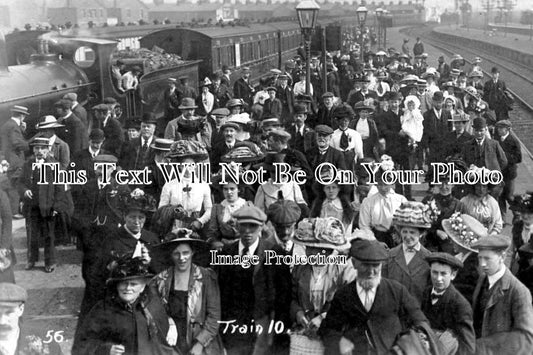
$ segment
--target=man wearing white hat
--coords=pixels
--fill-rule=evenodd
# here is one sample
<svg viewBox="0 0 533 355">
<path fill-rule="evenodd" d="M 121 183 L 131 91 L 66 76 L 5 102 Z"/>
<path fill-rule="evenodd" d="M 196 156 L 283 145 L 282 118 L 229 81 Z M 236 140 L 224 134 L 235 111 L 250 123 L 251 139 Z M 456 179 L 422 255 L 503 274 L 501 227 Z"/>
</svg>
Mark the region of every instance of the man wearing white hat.
<svg viewBox="0 0 533 355">
<path fill-rule="evenodd" d="M 18 219 L 23 218 L 19 211 L 19 201 L 20 199 L 15 187 L 17 178 L 21 175 L 22 167 L 24 163 L 24 153 L 29 150 L 29 146 L 23 134 L 26 126 L 24 120 L 29 114 L 28 108 L 16 105 L 11 108 L 12 114 L 11 119 L 7 120 L 2 126 L 0 130 L 1 151 L 5 154 L 5 159 L 9 164 L 8 174 L 11 186 L 8 189 L 12 213 L 14 218 Z"/>
<path fill-rule="evenodd" d="M 49 115 L 43 117 L 41 122 L 37 124 L 38 135 L 49 139 L 49 155 L 53 157 L 60 163 L 60 167 L 63 171 L 67 169 L 70 163 L 70 150 L 68 144 L 62 140 L 56 135 L 55 130 L 57 128 L 64 127 L 64 125 L 57 123 L 56 117 Z"/>
</svg>

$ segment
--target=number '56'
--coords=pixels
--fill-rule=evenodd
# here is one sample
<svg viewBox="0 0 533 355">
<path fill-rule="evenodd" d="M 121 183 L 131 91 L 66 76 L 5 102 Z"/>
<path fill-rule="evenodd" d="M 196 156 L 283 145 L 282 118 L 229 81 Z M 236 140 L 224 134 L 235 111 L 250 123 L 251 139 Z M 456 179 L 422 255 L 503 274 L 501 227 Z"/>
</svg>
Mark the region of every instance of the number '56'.
<svg viewBox="0 0 533 355">
<path fill-rule="evenodd" d="M 48 330 L 46 335 L 46 339 L 42 341 L 44 342 L 43 343 L 47 344 L 52 342 L 53 341 L 57 343 L 60 343 L 64 341 L 64 339 L 63 335 L 64 331 L 60 331 Z"/>
</svg>

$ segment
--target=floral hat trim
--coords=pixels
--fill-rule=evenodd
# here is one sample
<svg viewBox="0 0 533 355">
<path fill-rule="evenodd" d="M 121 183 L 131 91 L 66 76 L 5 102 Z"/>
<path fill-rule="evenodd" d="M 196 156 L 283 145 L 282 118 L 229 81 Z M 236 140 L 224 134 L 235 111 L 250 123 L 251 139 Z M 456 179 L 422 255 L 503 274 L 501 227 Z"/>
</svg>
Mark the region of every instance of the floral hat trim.
<svg viewBox="0 0 533 355">
<path fill-rule="evenodd" d="M 345 235 L 346 232 L 344 226 L 341 221 L 336 218 L 330 217 L 326 218 L 305 218 L 299 222 L 295 233 L 294 240 L 297 243 L 312 247 L 317 247 L 339 249 L 349 248 L 350 245 Z"/>
<path fill-rule="evenodd" d="M 488 233 L 487 229 L 478 221 L 472 216 L 456 212 L 448 219 L 443 220 L 442 225 L 445 232 L 446 232 L 453 242 L 466 249 L 472 252 L 478 252 L 478 250 L 472 249 L 471 246 L 481 238 L 486 237 Z"/>
<path fill-rule="evenodd" d="M 201 142 L 185 140 L 178 140 L 171 145 L 170 150 L 166 155 L 167 157 L 174 158 L 180 157 L 183 158 L 187 158 L 187 157 L 200 159 L 201 158 L 206 159 L 208 155 L 205 145 Z"/>
<path fill-rule="evenodd" d="M 510 208 L 512 210 L 520 212 L 533 213 L 533 192 L 526 192 L 526 193 L 519 195 L 515 196 Z"/>
<path fill-rule="evenodd" d="M 398 227 L 404 226 L 420 228 L 430 228 L 433 223 L 438 219 L 440 212 L 434 200 L 432 200 L 427 204 L 419 202 L 413 201 L 404 202 L 395 212 L 393 218 L 393 224 Z"/>
<path fill-rule="evenodd" d="M 132 210 L 139 210 L 145 212 L 154 212 L 156 209 L 156 201 L 151 195 L 147 194 L 140 188 L 137 188 L 130 192 L 128 191 L 121 191 L 116 195 L 118 200 L 118 208 L 124 212 Z"/>
</svg>

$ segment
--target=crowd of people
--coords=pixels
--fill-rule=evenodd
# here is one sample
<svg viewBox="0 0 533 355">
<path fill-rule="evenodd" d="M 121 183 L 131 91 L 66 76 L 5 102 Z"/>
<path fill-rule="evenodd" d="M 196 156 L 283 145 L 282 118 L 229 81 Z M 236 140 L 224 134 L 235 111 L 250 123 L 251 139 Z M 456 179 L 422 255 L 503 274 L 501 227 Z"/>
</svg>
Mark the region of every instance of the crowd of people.
<svg viewBox="0 0 533 355">
<path fill-rule="evenodd" d="M 53 273 L 58 263 L 55 244 L 74 242 L 83 253 L 81 272 L 86 285 L 71 354 L 530 354 L 533 350 L 532 266 L 533 262 L 533 193 L 515 196 L 514 185 L 522 153 L 509 119 L 511 100 L 497 67 L 484 81 L 478 57 L 471 69 L 458 54 L 448 64 L 443 56 L 432 60 L 418 38 L 412 54 L 405 40 L 400 54 L 394 47 L 374 53 L 367 49 L 328 53 L 325 64 L 311 57 L 311 83 L 306 83 L 303 59 L 299 56 L 261 75 L 257 87 L 251 79 L 252 69 L 242 66 L 238 80 L 228 66 L 201 81 L 198 89 L 190 86 L 187 78 L 168 78 L 168 87 L 162 95 L 163 116 L 148 112 L 139 117 L 117 117 L 117 101 L 111 97 L 86 111 L 72 92 L 55 104 L 56 116 L 44 116 L 35 128 L 25 126 L 28 108 L 16 105 L 0 132 L 2 154 L 0 202 L 1 231 L 0 256 L 0 353 L 16 354 L 33 345 L 24 343 L 19 321 L 28 294 L 15 284 L 11 220 L 26 218 L 28 257 L 26 270 L 34 269 L 39 261 L 39 247 L 44 246 L 44 272 Z M 435 176 L 432 165 L 446 162 L 462 173 L 481 173 L 483 168 L 502 173 L 501 183 L 451 184 L 451 176 Z M 415 201 L 410 183 L 389 181 L 390 173 L 416 169 L 423 170 L 428 193 L 421 202 Z M 54 166 L 52 162 L 75 177 L 86 174 L 86 182 L 54 181 Z M 249 182 L 247 171 L 265 175 L 265 180 Z M 346 171 L 355 180 L 344 184 L 338 171 Z M 505 224 L 512 225 L 512 236 L 501 234 Z M 279 180 L 275 174 L 281 166 L 288 173 Z M 47 353 L 58 353 L 61 349 L 45 346 Z M 302 184 L 288 176 L 305 176 Z"/>
</svg>

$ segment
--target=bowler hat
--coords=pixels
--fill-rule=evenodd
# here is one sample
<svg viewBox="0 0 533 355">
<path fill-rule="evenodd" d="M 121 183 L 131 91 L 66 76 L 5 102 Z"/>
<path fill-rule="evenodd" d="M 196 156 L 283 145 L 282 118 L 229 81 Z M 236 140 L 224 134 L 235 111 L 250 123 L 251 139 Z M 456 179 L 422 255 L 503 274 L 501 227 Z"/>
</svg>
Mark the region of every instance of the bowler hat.
<svg viewBox="0 0 533 355">
<path fill-rule="evenodd" d="M 448 265 L 454 269 L 460 269 L 463 267 L 463 263 L 459 259 L 452 255 L 448 253 L 442 252 L 434 252 L 425 258 L 426 260 L 430 265 L 435 262 Z"/>
<path fill-rule="evenodd" d="M 105 136 L 104 131 L 98 128 L 94 128 L 96 129 L 92 129 L 89 135 L 89 140 L 93 142 L 102 142 L 105 140 Z"/>
<path fill-rule="evenodd" d="M 142 121 L 140 122 L 147 124 L 152 124 L 156 125 L 157 124 L 157 120 L 153 112 L 144 112 L 142 116 Z"/>
<path fill-rule="evenodd" d="M 353 257 L 362 262 L 375 263 L 379 263 L 384 261 L 388 259 L 389 253 L 381 243 L 377 241 L 373 241 L 357 239 L 352 241 L 350 250 L 349 255 Z"/>
<path fill-rule="evenodd" d="M 232 217 L 236 219 L 240 223 L 249 223 L 258 225 L 262 225 L 266 222 L 267 218 L 266 214 L 262 210 L 255 206 L 243 206 L 232 214 Z"/>
<path fill-rule="evenodd" d="M 485 237 L 481 238 L 476 242 L 471 245 L 472 248 L 476 250 L 490 250 L 501 251 L 505 250 L 510 246 L 511 242 L 510 237 L 502 235 L 490 235 Z"/>
<path fill-rule="evenodd" d="M 294 106 L 294 114 L 307 114 L 308 112 L 307 106 L 305 105 L 298 104 Z"/>
<path fill-rule="evenodd" d="M 125 124 L 125 128 L 128 129 L 133 129 L 140 130 L 141 124 L 141 118 L 139 117 L 132 117 L 128 119 L 127 119 Z"/>
<path fill-rule="evenodd" d="M 10 110 L 11 112 L 24 114 L 25 115 L 29 115 L 29 112 L 27 107 L 18 105 L 14 105 Z"/>
<path fill-rule="evenodd" d="M 45 116 L 44 116 L 43 120 L 39 123 L 37 125 L 37 130 L 51 129 L 55 128 L 64 127 L 64 125 L 58 123 L 56 118 L 54 116 L 49 115 Z"/>
<path fill-rule="evenodd" d="M 14 302 L 12 303 L 26 302 L 27 298 L 27 293 L 25 289 L 17 285 L 12 283 L 2 282 L 0 285 L 0 302 Z"/>
<path fill-rule="evenodd" d="M 476 117 L 473 121 L 472 127 L 476 130 L 482 129 L 487 127 L 487 123 L 484 117 Z"/>
<path fill-rule="evenodd" d="M 269 206 L 266 212 L 269 220 L 273 223 L 279 225 L 288 225 L 296 223 L 299 219 L 301 215 L 301 210 L 297 203 L 293 201 L 289 200 L 278 200 Z"/>
<path fill-rule="evenodd" d="M 444 101 L 444 96 L 442 91 L 436 91 L 433 95 L 432 99 L 436 102 L 440 102 Z"/>
<path fill-rule="evenodd" d="M 177 108 L 181 110 L 186 109 L 193 109 L 197 108 L 197 104 L 196 106 L 194 99 L 186 97 L 187 98 L 183 98 L 181 104 L 181 105 Z"/>
<path fill-rule="evenodd" d="M 500 73 L 500 70 L 496 67 L 492 67 L 491 72 L 492 74 L 499 73 Z"/>
<path fill-rule="evenodd" d="M 326 125 L 317 125 L 315 128 L 315 132 L 320 135 L 330 135 L 334 132 L 332 128 Z"/>
</svg>

